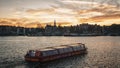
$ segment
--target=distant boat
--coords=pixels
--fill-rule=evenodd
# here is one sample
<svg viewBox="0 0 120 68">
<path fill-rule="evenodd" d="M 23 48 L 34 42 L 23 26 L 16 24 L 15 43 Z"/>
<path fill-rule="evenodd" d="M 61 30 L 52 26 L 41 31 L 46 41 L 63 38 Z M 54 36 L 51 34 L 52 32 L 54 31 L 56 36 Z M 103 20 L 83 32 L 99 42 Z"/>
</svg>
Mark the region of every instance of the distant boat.
<svg viewBox="0 0 120 68">
<path fill-rule="evenodd" d="M 62 45 L 54 47 L 47 47 L 43 49 L 35 50 L 29 50 L 25 56 L 25 60 L 27 61 L 34 62 L 44 62 L 53 60 L 67 57 L 76 55 L 81 54 L 79 55 L 84 54 L 88 53 L 87 52 L 87 47 L 86 49 L 85 44 L 80 43 L 76 43 L 74 44 Z"/>
</svg>

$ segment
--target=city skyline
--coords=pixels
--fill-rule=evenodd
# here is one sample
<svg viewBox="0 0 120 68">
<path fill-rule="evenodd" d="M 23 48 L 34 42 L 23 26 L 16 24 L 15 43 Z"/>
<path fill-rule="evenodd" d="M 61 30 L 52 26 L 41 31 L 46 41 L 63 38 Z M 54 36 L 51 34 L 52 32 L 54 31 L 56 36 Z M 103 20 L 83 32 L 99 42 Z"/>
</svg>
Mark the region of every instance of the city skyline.
<svg viewBox="0 0 120 68">
<path fill-rule="evenodd" d="M 120 24 L 120 10 L 119 3 L 120 5 L 120 0 L 106 0 L 108 1 L 101 0 L 97 1 L 99 0 L 43 0 L 45 1 L 41 0 L 0 0 L 0 9 L 1 7 L 0 16 L 0 25 L 7 25 L 28 26 L 32 27 L 36 24 L 39 24 L 44 25 L 53 23 L 54 19 L 58 22 L 56 23 L 64 26 L 71 25 L 75 25 L 85 23 L 93 24 L 106 25 L 110 25 L 115 23 L 116 24 Z"/>
</svg>

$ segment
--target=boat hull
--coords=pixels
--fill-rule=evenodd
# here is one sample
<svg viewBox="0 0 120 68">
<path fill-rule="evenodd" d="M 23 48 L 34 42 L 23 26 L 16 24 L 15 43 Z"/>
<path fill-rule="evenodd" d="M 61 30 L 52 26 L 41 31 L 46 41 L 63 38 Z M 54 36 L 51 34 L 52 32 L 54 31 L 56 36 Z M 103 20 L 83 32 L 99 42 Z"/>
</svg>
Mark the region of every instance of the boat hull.
<svg viewBox="0 0 120 68">
<path fill-rule="evenodd" d="M 45 62 L 59 59 L 72 56 L 77 55 L 87 54 L 87 49 L 83 49 L 85 50 L 71 52 L 67 53 L 54 55 L 45 57 L 30 57 L 26 55 L 25 57 L 25 61 L 32 62 Z"/>
</svg>

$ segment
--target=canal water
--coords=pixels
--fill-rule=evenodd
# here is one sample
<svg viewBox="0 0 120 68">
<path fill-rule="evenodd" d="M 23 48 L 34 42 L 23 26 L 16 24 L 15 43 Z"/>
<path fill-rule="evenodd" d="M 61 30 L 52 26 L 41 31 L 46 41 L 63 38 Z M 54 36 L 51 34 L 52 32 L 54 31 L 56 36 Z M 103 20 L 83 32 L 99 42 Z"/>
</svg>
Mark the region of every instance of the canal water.
<svg viewBox="0 0 120 68">
<path fill-rule="evenodd" d="M 98 36 L 80 37 L 73 37 L 55 36 L 46 36 L 48 37 L 42 36 L 31 37 L 23 36 L 3 36 L 5 37 L 0 37 L 0 68 L 120 68 L 120 36 Z M 83 43 L 87 46 L 88 50 L 88 54 L 84 55 L 80 55 L 69 57 L 66 58 L 53 61 L 41 64 L 42 63 L 29 63 L 24 61 L 24 56 L 29 49 L 36 49 L 43 48 L 51 46 L 58 46 L 64 44 L 70 44 L 72 43 Z"/>
</svg>

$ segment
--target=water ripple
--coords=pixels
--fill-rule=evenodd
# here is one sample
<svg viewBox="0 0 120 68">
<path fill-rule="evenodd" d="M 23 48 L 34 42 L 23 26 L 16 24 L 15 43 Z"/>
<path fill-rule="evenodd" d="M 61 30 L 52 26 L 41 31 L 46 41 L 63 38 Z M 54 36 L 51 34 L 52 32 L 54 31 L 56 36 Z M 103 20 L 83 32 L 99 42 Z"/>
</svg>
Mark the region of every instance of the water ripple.
<svg viewBox="0 0 120 68">
<path fill-rule="evenodd" d="M 15 36 L 12 36 L 8 37 L 0 37 L 0 68 L 37 68 L 35 67 L 40 68 L 120 68 L 120 41 L 119 43 L 120 37 L 101 36 L 97 37 L 59 37 L 55 36 L 49 37 L 33 37 Z M 35 49 L 42 48 L 50 46 L 56 46 L 64 44 L 74 43 L 78 43 L 79 42 L 85 43 L 88 48 L 88 54 L 86 55 L 80 56 L 80 55 L 57 60 L 47 63 L 42 64 L 38 63 L 28 63 L 24 61 L 24 56 L 27 51 L 27 50 L 31 49 Z"/>
</svg>

